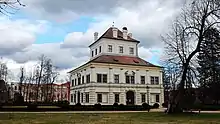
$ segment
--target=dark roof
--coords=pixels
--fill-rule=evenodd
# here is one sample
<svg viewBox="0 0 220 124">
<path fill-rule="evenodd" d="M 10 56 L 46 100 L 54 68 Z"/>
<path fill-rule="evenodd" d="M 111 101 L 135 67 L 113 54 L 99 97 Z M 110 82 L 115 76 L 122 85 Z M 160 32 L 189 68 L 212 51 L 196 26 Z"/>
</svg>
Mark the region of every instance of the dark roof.
<svg viewBox="0 0 220 124">
<path fill-rule="evenodd" d="M 101 63 L 116 64 L 128 65 L 141 66 L 152 67 L 156 67 L 163 68 L 160 66 L 158 66 L 148 62 L 138 57 L 124 56 L 107 55 L 106 55 L 100 55 L 102 56 L 98 56 L 98 57 L 93 59 L 79 67 L 75 69 L 73 70 L 75 70 L 89 63 Z M 72 69 L 69 73 L 73 71 Z"/>
<path fill-rule="evenodd" d="M 99 56 L 96 58 L 90 61 L 93 62 L 102 63 L 106 63 L 119 64 L 130 65 L 146 66 L 151 67 L 160 67 L 155 65 L 154 65 L 138 57 L 124 56 L 107 55 L 100 55 L 102 56 Z"/>
<path fill-rule="evenodd" d="M 129 36 L 127 36 L 127 39 L 124 39 L 123 36 L 123 32 L 118 29 L 118 33 L 117 38 L 113 37 L 113 33 L 112 29 L 114 28 L 110 27 L 102 36 L 90 45 L 89 46 L 89 47 L 96 43 L 97 42 L 102 38 L 106 38 L 110 39 L 121 40 L 132 42 L 136 42 L 139 43 L 141 42 L 137 40 L 132 38 Z"/>
</svg>

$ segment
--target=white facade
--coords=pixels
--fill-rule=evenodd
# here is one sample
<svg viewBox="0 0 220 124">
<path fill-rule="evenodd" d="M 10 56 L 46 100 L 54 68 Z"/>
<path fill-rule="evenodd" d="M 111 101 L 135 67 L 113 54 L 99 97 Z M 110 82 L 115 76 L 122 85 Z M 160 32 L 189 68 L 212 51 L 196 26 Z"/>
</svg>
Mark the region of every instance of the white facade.
<svg viewBox="0 0 220 124">
<path fill-rule="evenodd" d="M 164 101 L 164 93 L 162 77 L 162 72 L 160 67 L 155 67 L 132 65 L 121 64 L 105 63 L 99 63 L 91 61 L 79 67 L 70 72 L 71 76 L 70 99 L 70 104 L 75 105 L 73 104 L 80 103 L 83 105 L 93 105 L 97 103 L 104 105 L 112 105 L 117 102 L 119 104 L 129 104 L 142 105 L 142 103 L 147 103 L 153 105 L 154 103 L 158 103 L 161 105 Z M 102 55 L 112 55 L 123 56 L 138 57 L 138 42 L 130 42 L 125 40 L 121 40 L 104 38 L 100 38 L 99 40 L 90 46 L 90 61 Z M 112 47 L 112 51 L 109 51 L 109 45 L 113 46 Z M 123 52 L 121 52 L 119 47 L 123 47 Z M 127 38 L 127 36 L 123 36 L 123 38 Z M 122 33 L 125 35 L 127 32 Z M 95 52 L 97 48 L 97 53 Z M 93 50 L 93 55 L 91 54 Z M 132 47 L 133 53 L 131 50 Z"/>
</svg>

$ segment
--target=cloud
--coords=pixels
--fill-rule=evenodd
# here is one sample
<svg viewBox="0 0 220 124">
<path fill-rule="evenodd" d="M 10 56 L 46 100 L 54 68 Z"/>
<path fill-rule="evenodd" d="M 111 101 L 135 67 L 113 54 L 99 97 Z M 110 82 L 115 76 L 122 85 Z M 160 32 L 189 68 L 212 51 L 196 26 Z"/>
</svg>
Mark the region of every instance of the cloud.
<svg viewBox="0 0 220 124">
<path fill-rule="evenodd" d="M 47 23 L 44 21 L 35 21 L 31 22 L 26 20 L 17 20 L 13 21 L 4 17 L 0 17 L 0 50 L 1 48 L 0 55 L 3 56 L 10 55 L 17 52 L 21 51 L 25 48 L 33 44 L 36 38 L 35 34 L 44 32 L 45 30 L 46 32 L 46 28 L 44 25 Z"/>
</svg>

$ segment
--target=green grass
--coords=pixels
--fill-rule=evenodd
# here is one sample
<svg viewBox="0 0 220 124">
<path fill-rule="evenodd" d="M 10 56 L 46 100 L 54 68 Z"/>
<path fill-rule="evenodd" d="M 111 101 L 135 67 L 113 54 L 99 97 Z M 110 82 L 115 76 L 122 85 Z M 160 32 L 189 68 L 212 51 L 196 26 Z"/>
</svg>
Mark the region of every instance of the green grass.
<svg viewBox="0 0 220 124">
<path fill-rule="evenodd" d="M 82 114 L 60 113 L 59 114 L 45 113 L 40 114 L 34 113 L 1 113 L 0 116 L 0 124 L 169 124 L 212 124 L 220 124 L 220 114 L 206 114 L 182 115 L 167 115 L 163 113 L 156 113 L 152 112 L 154 113 L 122 113 L 100 114 Z"/>
</svg>

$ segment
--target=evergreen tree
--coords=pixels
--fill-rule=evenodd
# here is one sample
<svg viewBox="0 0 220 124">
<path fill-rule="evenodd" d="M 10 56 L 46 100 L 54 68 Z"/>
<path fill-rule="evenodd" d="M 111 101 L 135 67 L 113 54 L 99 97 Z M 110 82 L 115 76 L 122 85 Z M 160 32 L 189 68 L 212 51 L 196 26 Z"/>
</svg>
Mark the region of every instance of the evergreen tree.
<svg viewBox="0 0 220 124">
<path fill-rule="evenodd" d="M 219 91 L 220 85 L 220 35 L 218 30 L 216 29 L 211 29 L 207 31 L 205 35 L 205 39 L 201 46 L 201 51 L 199 52 L 198 61 L 200 67 L 198 69 L 198 73 L 199 71 L 200 78 L 199 82 L 202 89 L 204 89 L 203 92 L 204 96 L 207 96 L 213 100 L 217 103 L 220 98 L 218 94 L 220 94 L 220 89 Z"/>
</svg>

